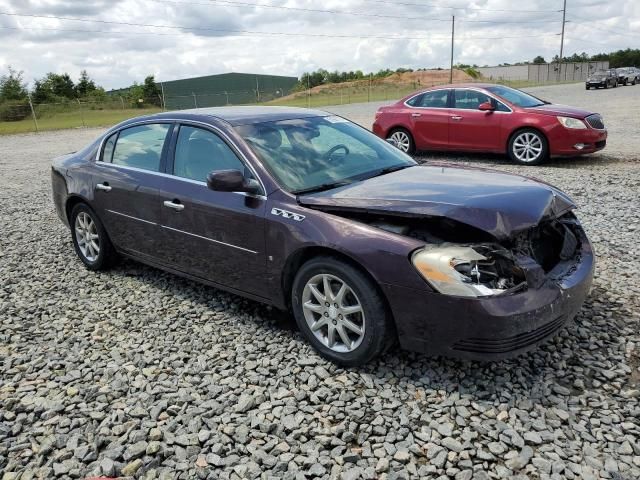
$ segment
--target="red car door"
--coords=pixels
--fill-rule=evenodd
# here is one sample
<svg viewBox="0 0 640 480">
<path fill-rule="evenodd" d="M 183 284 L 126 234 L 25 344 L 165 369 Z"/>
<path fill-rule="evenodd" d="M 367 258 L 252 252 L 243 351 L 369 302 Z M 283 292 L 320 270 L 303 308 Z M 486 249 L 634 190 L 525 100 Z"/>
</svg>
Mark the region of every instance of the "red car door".
<svg viewBox="0 0 640 480">
<path fill-rule="evenodd" d="M 501 145 L 501 138 L 500 131 L 504 114 L 509 112 L 509 108 L 477 89 L 455 89 L 453 93 L 449 121 L 449 144 L 451 149 L 474 151 L 504 151 L 504 145 Z M 479 104 L 490 102 L 496 107 L 493 111 L 479 111 Z"/>
<path fill-rule="evenodd" d="M 412 133 L 416 144 L 416 149 L 429 149 L 438 150 L 448 148 L 449 142 L 449 118 L 451 114 L 449 108 L 448 109 L 450 89 L 439 89 L 426 92 L 410 99 L 407 103 L 409 107 L 411 116 L 410 120 Z"/>
</svg>

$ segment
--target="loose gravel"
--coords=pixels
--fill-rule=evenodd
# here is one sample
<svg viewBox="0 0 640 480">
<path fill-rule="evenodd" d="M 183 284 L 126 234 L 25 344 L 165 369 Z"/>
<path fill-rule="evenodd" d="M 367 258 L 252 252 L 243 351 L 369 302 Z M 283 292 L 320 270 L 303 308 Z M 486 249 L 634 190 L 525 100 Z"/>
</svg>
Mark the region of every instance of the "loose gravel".
<svg viewBox="0 0 640 480">
<path fill-rule="evenodd" d="M 336 478 L 345 479 L 595 479 L 634 480 L 640 478 L 640 297 L 638 239 L 640 232 L 640 172 L 637 153 L 615 147 L 625 142 L 612 137 L 612 148 L 588 158 L 556 161 L 541 167 L 512 166 L 499 156 L 426 155 L 418 158 L 483 166 L 532 175 L 560 186 L 580 204 L 579 215 L 596 248 L 598 265 L 593 291 L 575 322 L 536 351 L 508 361 L 487 364 L 463 362 L 394 351 L 362 369 L 343 370 L 319 358 L 303 340 L 289 317 L 250 301 L 132 262 L 123 262 L 107 273 L 89 273 L 74 256 L 69 231 L 58 221 L 50 199 L 49 159 L 86 144 L 98 131 L 82 130 L 0 138 L 0 469 L 3 480 L 75 478 L 98 475 L 156 479 Z M 612 132 L 629 132 L 613 118 L 606 117 Z M 617 89 L 639 97 L 640 87 Z M 621 110 L 635 100 L 630 97 L 617 107 Z"/>
</svg>

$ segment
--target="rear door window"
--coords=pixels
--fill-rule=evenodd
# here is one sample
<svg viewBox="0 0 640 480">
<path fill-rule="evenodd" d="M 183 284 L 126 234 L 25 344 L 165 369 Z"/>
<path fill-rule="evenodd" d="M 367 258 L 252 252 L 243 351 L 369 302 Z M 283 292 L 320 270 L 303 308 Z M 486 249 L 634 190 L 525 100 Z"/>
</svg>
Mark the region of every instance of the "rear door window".
<svg viewBox="0 0 640 480">
<path fill-rule="evenodd" d="M 158 172 L 161 170 L 161 163 L 162 153 L 171 125 L 169 124 L 147 124 L 125 129 L 120 132 L 113 150 L 112 163 L 116 165 L 131 167 Z"/>
<path fill-rule="evenodd" d="M 414 106 L 425 108 L 448 108 L 448 102 L 449 90 L 436 90 L 434 91 L 425 92 L 422 96 L 419 103 Z"/>
</svg>

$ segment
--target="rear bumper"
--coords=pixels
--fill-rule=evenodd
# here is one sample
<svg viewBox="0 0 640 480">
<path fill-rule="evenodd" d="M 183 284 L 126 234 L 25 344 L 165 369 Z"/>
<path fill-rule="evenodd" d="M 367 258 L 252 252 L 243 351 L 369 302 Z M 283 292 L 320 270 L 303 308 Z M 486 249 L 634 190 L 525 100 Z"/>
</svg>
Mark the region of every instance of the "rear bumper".
<svg viewBox="0 0 640 480">
<path fill-rule="evenodd" d="M 570 156 L 593 153 L 603 149 L 606 145 L 607 135 L 607 130 L 598 130 L 590 128 L 580 130 L 568 129 L 563 129 L 564 131 L 560 134 L 554 136 L 550 141 L 550 155 Z"/>
<path fill-rule="evenodd" d="M 519 294 L 480 299 L 456 297 L 388 285 L 383 286 L 395 318 L 401 348 L 433 355 L 441 355 L 473 360 L 498 360 L 518 355 L 534 348 L 554 335 L 577 314 L 587 296 L 591 286 L 594 270 L 594 256 L 586 236 L 576 259 L 559 264 L 549 273 L 547 282 L 540 289 L 530 289 Z"/>
<path fill-rule="evenodd" d="M 381 138 L 385 138 L 386 134 L 386 130 L 376 121 L 375 121 L 372 126 L 372 132 L 376 135 Z"/>
</svg>

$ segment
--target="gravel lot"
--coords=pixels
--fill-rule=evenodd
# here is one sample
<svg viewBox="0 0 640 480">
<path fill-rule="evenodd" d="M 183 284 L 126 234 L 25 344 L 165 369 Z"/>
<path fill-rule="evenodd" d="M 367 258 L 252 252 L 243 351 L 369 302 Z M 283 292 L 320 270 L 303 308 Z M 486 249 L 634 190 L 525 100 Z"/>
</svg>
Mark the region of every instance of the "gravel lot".
<svg viewBox="0 0 640 480">
<path fill-rule="evenodd" d="M 473 164 L 532 175 L 560 186 L 580 204 L 579 214 L 598 252 L 598 268 L 592 295 L 575 322 L 538 350 L 513 360 L 490 364 L 468 363 L 395 351 L 363 369 L 343 370 L 317 357 L 295 329 L 292 320 L 261 305 L 129 261 L 106 273 L 89 273 L 74 256 L 69 233 L 55 216 L 50 198 L 49 159 L 83 145 L 98 134 L 98 129 L 0 137 L 0 470 L 3 480 L 79 478 L 94 474 L 151 479 L 338 478 L 434 478 L 463 480 L 496 478 L 637 480 L 640 476 L 640 258 L 637 239 L 640 232 L 640 120 L 640 86 L 587 92 L 581 85 L 536 89 L 539 96 L 569 104 L 590 106 L 604 114 L 612 136 L 604 153 L 585 158 L 557 161 L 542 167 L 514 167 L 498 156 L 427 155 L 420 158 Z M 332 109 L 362 122 L 376 109 L 368 105 Z"/>
</svg>

